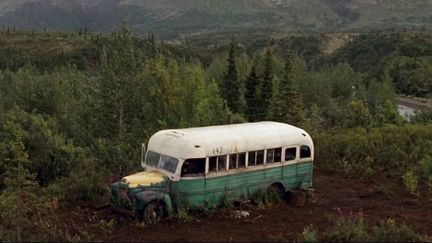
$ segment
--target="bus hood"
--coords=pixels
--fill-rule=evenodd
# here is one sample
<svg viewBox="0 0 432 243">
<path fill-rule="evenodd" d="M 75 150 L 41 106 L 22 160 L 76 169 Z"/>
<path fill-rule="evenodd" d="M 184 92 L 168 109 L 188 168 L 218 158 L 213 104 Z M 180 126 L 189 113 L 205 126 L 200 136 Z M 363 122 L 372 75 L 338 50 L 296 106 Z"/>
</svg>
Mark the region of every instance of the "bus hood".
<svg viewBox="0 0 432 243">
<path fill-rule="evenodd" d="M 157 171 L 146 171 L 142 172 L 123 177 L 121 181 L 124 183 L 127 183 L 129 188 L 135 188 L 139 186 L 150 186 L 151 184 L 155 184 L 163 182 L 167 177 L 167 176 Z"/>
</svg>

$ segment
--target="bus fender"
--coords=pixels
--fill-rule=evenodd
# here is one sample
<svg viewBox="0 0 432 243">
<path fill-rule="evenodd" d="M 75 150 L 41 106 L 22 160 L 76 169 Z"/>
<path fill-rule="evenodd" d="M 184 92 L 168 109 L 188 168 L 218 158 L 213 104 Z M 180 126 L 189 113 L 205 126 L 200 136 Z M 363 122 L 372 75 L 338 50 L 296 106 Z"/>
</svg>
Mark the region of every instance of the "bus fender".
<svg viewBox="0 0 432 243">
<path fill-rule="evenodd" d="M 138 193 L 134 196 L 136 197 L 135 208 L 137 210 L 141 210 L 149 203 L 153 201 L 161 201 L 165 204 L 166 212 L 170 215 L 173 209 L 171 198 L 169 194 L 160 192 L 152 191 L 143 191 Z"/>
</svg>

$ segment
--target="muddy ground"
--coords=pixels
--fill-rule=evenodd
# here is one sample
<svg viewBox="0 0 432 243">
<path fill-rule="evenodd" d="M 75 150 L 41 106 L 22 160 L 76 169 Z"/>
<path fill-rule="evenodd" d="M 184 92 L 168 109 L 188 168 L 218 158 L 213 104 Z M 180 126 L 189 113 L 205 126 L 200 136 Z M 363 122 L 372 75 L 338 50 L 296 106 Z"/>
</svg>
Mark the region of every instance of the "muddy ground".
<svg viewBox="0 0 432 243">
<path fill-rule="evenodd" d="M 333 225 L 335 218 L 339 216 L 338 207 L 347 217 L 350 212 L 356 213 L 362 211 L 367 224 L 372 226 L 380 221 L 390 218 L 395 219 L 397 223 L 405 223 L 420 234 L 432 235 L 432 201 L 430 195 L 421 197 L 410 195 L 403 187 L 402 183 L 396 179 L 379 178 L 375 180 L 349 178 L 344 176 L 325 174 L 315 171 L 314 184 L 317 199 L 315 203 L 309 202 L 300 207 L 284 202 L 262 208 L 251 205 L 244 205 L 242 209 L 247 211 L 251 214 L 245 218 L 233 218 L 233 213 L 236 209 L 218 211 L 210 215 L 203 215 L 194 217 L 191 222 L 182 222 L 178 220 L 168 220 L 155 225 L 145 226 L 126 216 L 113 212 L 110 208 L 98 209 L 83 206 L 60 213 L 61 219 L 70 232 L 85 231 L 94 236 L 95 239 L 103 241 L 167 241 L 171 242 L 212 241 L 231 241 L 235 242 L 244 241 L 294 241 L 305 227 L 311 224 L 321 232 Z"/>
</svg>

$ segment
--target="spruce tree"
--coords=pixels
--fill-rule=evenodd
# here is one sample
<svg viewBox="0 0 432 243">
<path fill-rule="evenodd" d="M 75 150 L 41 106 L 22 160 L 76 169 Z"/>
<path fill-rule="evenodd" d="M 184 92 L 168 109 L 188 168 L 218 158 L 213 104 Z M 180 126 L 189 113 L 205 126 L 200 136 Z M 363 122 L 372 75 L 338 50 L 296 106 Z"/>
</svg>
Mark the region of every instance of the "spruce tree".
<svg viewBox="0 0 432 243">
<path fill-rule="evenodd" d="M 87 26 L 85 26 L 84 31 L 84 39 L 87 39 L 87 34 L 88 30 Z"/>
<path fill-rule="evenodd" d="M 424 70 L 425 76 L 425 87 L 427 94 L 428 92 L 431 97 L 432 95 L 432 64 L 426 64 L 425 67 L 425 72 Z"/>
<path fill-rule="evenodd" d="M 269 115 L 269 118 L 276 121 L 283 122 L 295 125 L 299 125 L 303 119 L 303 104 L 301 96 L 298 91 L 297 83 L 297 78 L 295 72 L 293 64 L 293 56 L 289 52 L 288 58 L 285 65 L 285 72 L 283 78 L 278 82 L 277 89 L 274 95 L 272 100 L 271 111 Z"/>
<path fill-rule="evenodd" d="M 259 102 L 257 91 L 259 83 L 259 79 L 256 72 L 256 68 L 254 64 L 251 69 L 251 71 L 245 83 L 245 91 L 246 109 L 245 114 L 246 118 L 250 121 L 255 121 L 258 119 L 259 109 L 259 105 L 258 100 Z"/>
<path fill-rule="evenodd" d="M 236 43 L 233 37 L 231 41 L 229 55 L 227 60 L 228 64 L 227 69 L 224 76 L 221 89 L 222 95 L 226 101 L 228 106 L 232 111 L 236 113 L 240 112 L 240 82 L 239 82 L 235 59 L 235 47 Z"/>
<path fill-rule="evenodd" d="M 267 118 L 268 111 L 270 104 L 272 96 L 273 90 L 273 57 L 270 49 L 267 49 L 264 62 L 264 69 L 261 80 L 258 99 L 259 106 L 258 107 L 258 120 L 262 120 Z"/>
<path fill-rule="evenodd" d="M 155 58 L 157 54 L 157 50 L 156 45 L 155 37 L 153 33 L 152 32 L 149 38 L 151 49 L 151 57 Z"/>
</svg>

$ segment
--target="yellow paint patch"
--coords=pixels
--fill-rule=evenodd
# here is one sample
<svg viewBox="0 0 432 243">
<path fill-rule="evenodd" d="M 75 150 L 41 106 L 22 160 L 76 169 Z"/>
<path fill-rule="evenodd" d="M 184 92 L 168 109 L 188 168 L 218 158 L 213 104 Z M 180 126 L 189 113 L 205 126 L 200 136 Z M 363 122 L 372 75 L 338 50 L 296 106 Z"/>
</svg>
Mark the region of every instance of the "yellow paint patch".
<svg viewBox="0 0 432 243">
<path fill-rule="evenodd" d="M 165 176 L 161 173 L 156 171 L 151 171 L 153 172 L 142 172 L 127 176 L 122 179 L 129 183 L 129 188 L 134 188 L 138 187 L 138 185 L 144 186 L 148 186 L 152 184 L 159 183 L 163 181 Z"/>
</svg>

